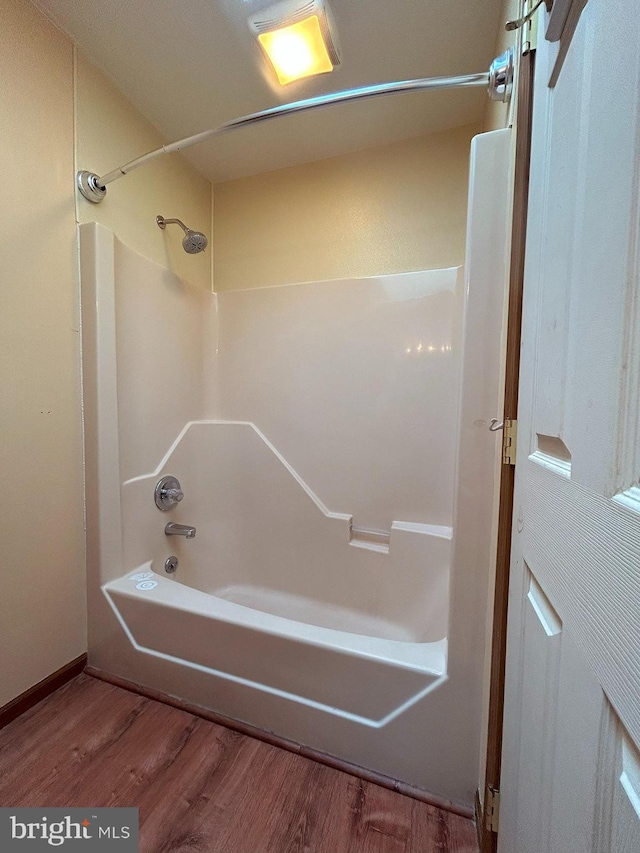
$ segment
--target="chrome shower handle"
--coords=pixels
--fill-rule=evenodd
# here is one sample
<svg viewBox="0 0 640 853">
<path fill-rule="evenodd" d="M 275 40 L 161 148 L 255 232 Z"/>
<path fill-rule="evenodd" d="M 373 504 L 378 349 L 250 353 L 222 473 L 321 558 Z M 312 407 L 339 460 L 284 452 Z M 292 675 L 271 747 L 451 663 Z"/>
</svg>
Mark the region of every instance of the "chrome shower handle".
<svg viewBox="0 0 640 853">
<path fill-rule="evenodd" d="M 178 488 L 172 488 L 168 489 L 162 489 L 162 495 L 167 501 L 174 502 L 179 502 L 183 500 L 184 494 L 182 490 Z"/>
<path fill-rule="evenodd" d="M 173 475 L 167 475 L 159 480 L 155 486 L 154 497 L 156 506 L 162 511 L 166 511 L 172 508 L 184 498 L 184 494 L 181 488 L 179 481 Z"/>
</svg>

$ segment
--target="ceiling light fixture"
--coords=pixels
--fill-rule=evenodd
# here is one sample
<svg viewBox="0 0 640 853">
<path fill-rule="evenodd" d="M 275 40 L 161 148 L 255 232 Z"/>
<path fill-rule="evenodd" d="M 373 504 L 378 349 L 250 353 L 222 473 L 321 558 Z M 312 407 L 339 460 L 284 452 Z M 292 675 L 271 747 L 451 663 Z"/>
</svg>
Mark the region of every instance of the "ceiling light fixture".
<svg viewBox="0 0 640 853">
<path fill-rule="evenodd" d="M 332 71 L 340 62 L 332 16 L 325 0 L 285 0 L 249 17 L 249 25 L 273 67 L 281 86 L 296 80 Z"/>
<path fill-rule="evenodd" d="M 318 19 L 315 15 L 298 23 L 271 32 L 259 34 L 258 40 L 265 51 L 274 68 L 279 81 L 283 85 L 302 78 L 332 71 L 334 67 L 327 52 L 320 28 Z"/>
</svg>

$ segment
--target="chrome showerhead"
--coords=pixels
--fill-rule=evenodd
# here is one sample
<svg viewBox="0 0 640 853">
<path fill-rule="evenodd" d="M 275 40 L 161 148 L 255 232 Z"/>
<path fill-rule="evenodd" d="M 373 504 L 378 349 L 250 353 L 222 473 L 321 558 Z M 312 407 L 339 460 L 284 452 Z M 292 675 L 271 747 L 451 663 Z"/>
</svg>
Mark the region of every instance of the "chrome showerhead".
<svg viewBox="0 0 640 853">
<path fill-rule="evenodd" d="M 208 244 L 208 238 L 201 232 L 195 231 L 186 227 L 182 221 L 178 219 L 165 219 L 162 215 L 157 215 L 156 220 L 159 227 L 164 230 L 167 224 L 178 224 L 183 230 L 185 234 L 182 243 L 185 252 L 192 254 L 197 254 L 205 250 Z"/>
<path fill-rule="evenodd" d="M 204 251 L 208 243 L 208 239 L 203 233 L 187 229 L 182 244 L 185 251 L 190 254 L 196 254 Z"/>
</svg>

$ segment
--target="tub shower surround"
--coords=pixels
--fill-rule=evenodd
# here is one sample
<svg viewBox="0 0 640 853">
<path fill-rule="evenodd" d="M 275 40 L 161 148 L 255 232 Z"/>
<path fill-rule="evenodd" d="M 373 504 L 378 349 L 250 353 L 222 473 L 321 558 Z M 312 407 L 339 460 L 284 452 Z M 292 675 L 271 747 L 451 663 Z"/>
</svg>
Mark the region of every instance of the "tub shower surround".
<svg viewBox="0 0 640 853">
<path fill-rule="evenodd" d="M 463 515 L 472 533 L 493 494 L 485 473 L 493 470 L 495 439 L 480 423 L 496 412 L 500 322 L 501 260 L 492 254 L 507 215 L 495 212 L 495 184 L 507 180 L 495 147 L 508 152 L 508 131 L 476 138 L 472 159 L 489 155 L 494 173 L 477 177 L 472 197 L 467 260 L 478 264 L 472 290 L 459 268 L 344 281 L 315 282 L 212 295 L 126 248 L 108 229 L 92 223 L 80 227 L 87 470 L 90 664 L 105 672 L 185 700 L 469 806 L 477 772 L 477 744 L 472 735 L 479 697 L 488 566 L 482 564 L 486 542 L 465 543 Z M 153 500 L 156 483 L 168 474 L 177 477 L 185 497 L 163 512 Z M 167 522 L 196 529 L 196 538 L 164 535 Z M 462 443 L 472 439 L 476 452 L 465 466 Z M 169 556 L 177 559 L 176 571 L 164 571 Z"/>
</svg>

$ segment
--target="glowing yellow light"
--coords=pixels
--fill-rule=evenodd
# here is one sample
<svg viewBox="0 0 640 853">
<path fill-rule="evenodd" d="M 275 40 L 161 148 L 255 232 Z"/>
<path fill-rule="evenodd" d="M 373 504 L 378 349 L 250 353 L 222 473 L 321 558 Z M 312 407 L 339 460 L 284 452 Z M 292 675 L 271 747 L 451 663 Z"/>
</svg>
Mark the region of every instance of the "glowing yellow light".
<svg viewBox="0 0 640 853">
<path fill-rule="evenodd" d="M 301 78 L 332 71 L 333 67 L 321 31 L 318 16 L 314 15 L 295 24 L 283 28 L 259 35 L 258 39 L 274 67 L 279 81 L 283 85 Z"/>
</svg>

